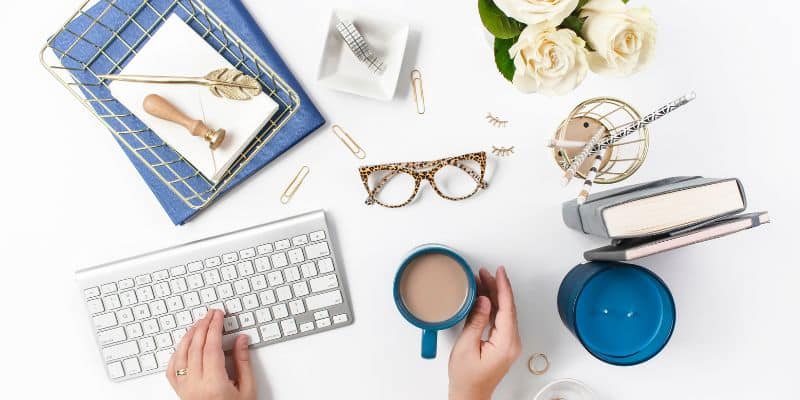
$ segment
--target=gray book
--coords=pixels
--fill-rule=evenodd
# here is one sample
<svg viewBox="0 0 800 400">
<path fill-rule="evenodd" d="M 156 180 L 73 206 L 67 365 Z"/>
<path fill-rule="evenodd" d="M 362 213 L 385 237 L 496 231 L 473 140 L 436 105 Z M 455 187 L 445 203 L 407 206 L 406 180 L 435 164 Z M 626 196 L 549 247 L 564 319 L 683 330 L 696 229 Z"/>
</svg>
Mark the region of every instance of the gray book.
<svg viewBox="0 0 800 400">
<path fill-rule="evenodd" d="M 692 228 L 720 218 L 740 213 L 746 209 L 746 198 L 740 181 L 735 178 L 721 179 L 696 177 L 672 177 L 641 184 L 633 185 L 597 193 L 590 196 L 584 204 L 578 205 L 576 200 L 565 202 L 562 207 L 562 217 L 567 227 L 589 234 L 612 239 L 622 239 L 660 235 Z"/>
</svg>

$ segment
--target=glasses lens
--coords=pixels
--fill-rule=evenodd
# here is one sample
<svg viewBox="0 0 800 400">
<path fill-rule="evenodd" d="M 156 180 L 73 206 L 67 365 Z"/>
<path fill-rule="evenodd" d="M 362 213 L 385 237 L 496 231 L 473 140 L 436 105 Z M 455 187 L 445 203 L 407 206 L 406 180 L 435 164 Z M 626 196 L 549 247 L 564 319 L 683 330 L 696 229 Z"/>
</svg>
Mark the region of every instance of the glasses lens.
<svg viewBox="0 0 800 400">
<path fill-rule="evenodd" d="M 450 198 L 459 199 L 467 197 L 475 193 L 478 189 L 480 185 L 481 171 L 481 167 L 478 162 L 471 160 L 459 160 L 450 165 L 446 165 L 437 171 L 434 177 L 436 186 L 442 194 Z"/>
<path fill-rule="evenodd" d="M 414 194 L 415 184 L 415 179 L 407 173 L 394 170 L 379 170 L 370 174 L 368 184 L 375 200 L 383 205 L 392 206 L 397 206 L 405 204 Z"/>
</svg>

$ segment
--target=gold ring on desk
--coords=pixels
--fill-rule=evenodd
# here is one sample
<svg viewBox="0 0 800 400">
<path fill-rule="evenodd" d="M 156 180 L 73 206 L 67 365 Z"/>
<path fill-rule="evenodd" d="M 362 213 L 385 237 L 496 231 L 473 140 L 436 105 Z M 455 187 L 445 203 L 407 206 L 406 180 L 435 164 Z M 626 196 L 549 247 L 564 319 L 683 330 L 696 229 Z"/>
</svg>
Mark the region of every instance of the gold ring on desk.
<svg viewBox="0 0 800 400">
<path fill-rule="evenodd" d="M 189 368 L 182 368 L 175 371 L 176 376 L 184 376 L 188 375 L 189 370 L 187 369 Z"/>
<path fill-rule="evenodd" d="M 548 371 L 550 364 L 547 356 L 543 353 L 535 353 L 529 358 L 528 363 L 528 368 L 531 373 L 535 375 L 542 375 Z M 544 367 L 540 369 L 536 369 L 535 364 L 537 359 L 541 358 L 544 362 Z"/>
</svg>

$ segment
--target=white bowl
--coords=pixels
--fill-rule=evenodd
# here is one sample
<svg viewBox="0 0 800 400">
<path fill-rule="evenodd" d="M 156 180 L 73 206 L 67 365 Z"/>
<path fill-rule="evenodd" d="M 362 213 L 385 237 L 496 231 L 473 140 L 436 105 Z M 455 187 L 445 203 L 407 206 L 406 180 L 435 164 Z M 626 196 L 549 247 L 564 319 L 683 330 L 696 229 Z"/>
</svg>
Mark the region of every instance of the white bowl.
<svg viewBox="0 0 800 400">
<path fill-rule="evenodd" d="M 561 379 L 552 382 L 543 387 L 534 397 L 533 400 L 592 400 L 594 396 L 593 392 L 583 383 L 574 379 Z"/>
</svg>

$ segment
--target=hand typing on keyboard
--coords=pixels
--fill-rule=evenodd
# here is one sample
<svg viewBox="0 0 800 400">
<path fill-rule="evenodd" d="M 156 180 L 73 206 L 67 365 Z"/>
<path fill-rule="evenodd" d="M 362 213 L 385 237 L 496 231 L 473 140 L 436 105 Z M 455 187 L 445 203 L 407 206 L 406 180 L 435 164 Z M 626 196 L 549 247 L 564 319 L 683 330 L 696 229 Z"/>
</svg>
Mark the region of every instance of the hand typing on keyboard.
<svg viewBox="0 0 800 400">
<path fill-rule="evenodd" d="M 236 373 L 236 377 L 229 377 L 225 367 L 225 358 L 223 350 L 223 322 L 224 316 L 222 311 L 212 309 L 189 330 L 183 337 L 169 361 L 166 374 L 171 385 L 182 400 L 255 400 L 257 396 L 248 350 L 248 336 L 244 334 L 238 336 L 235 341 L 232 354 Z"/>
<path fill-rule="evenodd" d="M 511 286 L 504 267 L 498 267 L 495 278 L 485 269 L 481 269 L 476 280 L 479 295 L 462 333 L 454 345 L 449 362 L 449 399 L 454 400 L 486 400 L 491 399 L 493 391 L 508 371 L 521 352 L 521 344 L 517 324 L 516 311 Z M 482 341 L 483 330 L 491 326 L 488 340 Z"/>
</svg>

